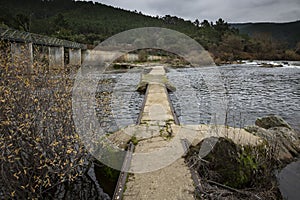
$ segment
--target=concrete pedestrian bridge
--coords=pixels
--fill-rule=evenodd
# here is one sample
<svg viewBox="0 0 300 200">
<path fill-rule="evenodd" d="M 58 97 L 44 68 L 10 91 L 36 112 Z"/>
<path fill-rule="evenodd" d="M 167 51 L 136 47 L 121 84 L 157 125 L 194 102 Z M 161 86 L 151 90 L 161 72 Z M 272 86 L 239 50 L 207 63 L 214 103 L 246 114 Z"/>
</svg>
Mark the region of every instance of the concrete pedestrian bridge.
<svg viewBox="0 0 300 200">
<path fill-rule="evenodd" d="M 132 173 L 126 183 L 123 179 L 123 186 L 118 184 L 115 194 L 113 199 L 123 199 L 127 200 L 136 199 L 146 199 L 168 200 L 181 199 L 195 199 L 195 189 L 197 185 L 197 176 L 195 172 L 187 166 L 182 156 L 186 153 L 190 144 L 197 144 L 204 139 L 212 136 L 219 137 L 227 137 L 240 144 L 250 144 L 254 145 L 260 142 L 260 138 L 253 135 L 241 129 L 230 128 L 218 125 L 180 125 L 173 111 L 172 105 L 170 102 L 168 94 L 168 88 L 174 89 L 166 76 L 164 66 L 157 66 L 152 68 L 149 74 L 144 75 L 139 86 L 139 90 L 146 89 L 146 94 L 138 125 L 131 125 L 108 136 L 109 140 L 117 146 L 121 148 L 126 148 L 126 144 L 134 137 L 137 142 L 134 152 L 129 161 L 125 158 L 124 162 L 129 163 L 128 168 L 128 172 Z M 123 176 L 125 171 L 120 174 Z"/>
<path fill-rule="evenodd" d="M 25 61 L 28 65 L 29 74 L 33 63 L 37 57 L 44 57 L 47 61 L 50 68 L 63 68 L 66 64 L 75 65 L 81 65 L 82 61 L 82 52 L 86 51 L 87 47 L 86 45 L 70 41 L 59 39 L 52 37 L 31 33 L 27 32 L 4 28 L 0 28 L 0 39 L 10 43 L 10 50 L 13 63 L 21 63 L 21 61 Z"/>
</svg>

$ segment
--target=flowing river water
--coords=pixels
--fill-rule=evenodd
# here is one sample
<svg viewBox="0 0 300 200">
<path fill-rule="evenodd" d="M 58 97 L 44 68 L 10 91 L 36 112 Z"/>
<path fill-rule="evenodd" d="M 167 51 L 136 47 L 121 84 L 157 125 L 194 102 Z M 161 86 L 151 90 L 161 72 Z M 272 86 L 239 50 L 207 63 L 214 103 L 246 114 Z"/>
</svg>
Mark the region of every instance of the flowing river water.
<svg viewBox="0 0 300 200">
<path fill-rule="evenodd" d="M 239 127 L 243 127 L 254 124 L 256 119 L 271 114 L 275 114 L 284 118 L 295 130 L 300 131 L 300 62 L 293 64 L 295 65 L 272 68 L 263 68 L 254 63 L 235 65 L 229 65 L 218 67 L 218 74 L 222 81 L 224 86 L 225 96 L 228 103 L 226 108 L 227 116 L 226 122 L 228 126 Z M 101 79 L 98 86 L 97 98 L 99 103 L 97 112 L 101 126 L 108 132 L 113 132 L 128 125 L 136 123 L 143 101 L 145 95 L 136 92 L 136 87 L 140 80 L 140 72 L 130 72 L 132 73 L 114 74 L 105 74 Z M 169 81 L 178 89 L 169 95 L 177 116 L 182 124 L 202 124 L 213 123 L 211 119 L 214 114 L 212 108 L 214 101 L 217 96 L 209 90 L 205 81 L 209 80 L 213 82 L 217 74 L 212 74 L 209 68 L 191 68 L 169 69 L 167 74 Z M 296 195 L 300 196 L 300 175 L 299 171 L 300 165 L 299 161 L 288 166 L 278 175 L 281 191 L 285 197 L 292 199 Z M 105 184 L 105 180 L 98 180 L 102 185 Z"/>
<path fill-rule="evenodd" d="M 256 119 L 270 114 L 276 114 L 283 117 L 287 121 L 296 129 L 300 129 L 300 107 L 299 103 L 300 95 L 300 67 L 266 68 L 250 65 L 229 65 L 220 67 L 219 68 L 220 77 L 223 81 L 228 105 L 226 109 L 228 113 L 227 125 L 237 127 L 243 127 L 249 125 L 253 125 Z M 206 85 L 205 81 L 210 79 L 204 76 L 210 76 L 213 78 L 217 78 L 206 71 L 211 72 L 208 68 L 196 68 L 194 69 L 184 69 L 172 70 L 168 76 L 170 81 L 178 89 L 171 95 L 171 99 L 181 123 L 188 124 L 201 124 L 210 123 L 213 113 L 211 108 L 215 94 L 211 93 Z M 195 97 L 190 96 L 191 92 Z"/>
</svg>

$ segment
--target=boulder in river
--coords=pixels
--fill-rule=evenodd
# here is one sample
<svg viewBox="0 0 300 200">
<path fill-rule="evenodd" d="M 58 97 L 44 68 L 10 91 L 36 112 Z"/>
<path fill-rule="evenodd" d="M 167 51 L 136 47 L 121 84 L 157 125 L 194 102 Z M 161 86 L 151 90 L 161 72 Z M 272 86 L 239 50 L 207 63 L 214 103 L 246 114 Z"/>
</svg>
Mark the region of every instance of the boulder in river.
<svg viewBox="0 0 300 200">
<path fill-rule="evenodd" d="M 292 161 L 300 155 L 300 140 L 299 136 L 291 127 L 286 121 L 280 117 L 275 115 L 271 115 L 269 116 L 257 119 L 254 126 L 250 126 L 245 128 L 247 131 L 264 139 L 272 146 L 276 148 L 278 152 L 278 160 L 286 164 Z"/>
<path fill-rule="evenodd" d="M 272 187 L 274 184 L 275 177 L 273 171 L 276 161 L 268 153 L 268 149 L 265 142 L 257 146 L 245 145 L 241 145 L 234 143 L 231 139 L 227 138 L 221 137 L 207 155 L 201 159 L 199 159 L 200 148 L 206 144 L 204 140 L 195 146 L 191 146 L 189 151 L 186 157 L 188 162 L 193 164 L 192 165 L 197 171 L 202 180 L 207 180 L 222 184 L 234 188 L 243 189 L 253 187 L 258 188 L 262 191 L 267 190 L 273 190 Z M 210 139 L 214 138 L 207 138 L 206 140 Z M 275 189 L 273 192 L 277 192 Z"/>
<path fill-rule="evenodd" d="M 263 63 L 259 66 L 261 67 L 268 68 L 283 67 L 283 65 L 279 64 L 264 63 Z"/>
<path fill-rule="evenodd" d="M 235 144 L 232 140 L 225 138 L 220 138 L 212 150 L 204 159 L 209 162 L 208 168 L 214 171 L 214 173 L 211 173 L 208 178 L 215 181 L 225 184 L 232 187 L 239 188 L 243 187 L 251 182 L 251 177 L 252 173 L 256 167 L 256 163 L 254 163 L 253 159 L 249 157 L 247 158 L 243 156 L 241 146 Z"/>
<path fill-rule="evenodd" d="M 255 126 L 256 125 L 263 128 L 268 129 L 274 127 L 285 127 L 289 129 L 292 129 L 290 125 L 281 117 L 276 115 L 270 115 L 262 118 L 258 118 L 255 122 Z"/>
</svg>

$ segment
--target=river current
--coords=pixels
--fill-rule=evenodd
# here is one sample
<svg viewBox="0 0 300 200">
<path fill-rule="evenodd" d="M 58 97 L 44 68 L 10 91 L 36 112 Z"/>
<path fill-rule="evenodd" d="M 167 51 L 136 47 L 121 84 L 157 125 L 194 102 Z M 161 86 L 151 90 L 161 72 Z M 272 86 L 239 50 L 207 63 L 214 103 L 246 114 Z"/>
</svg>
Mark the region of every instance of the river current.
<svg viewBox="0 0 300 200">
<path fill-rule="evenodd" d="M 175 86 L 177 91 L 170 93 L 170 99 L 176 114 L 181 124 L 207 124 L 215 123 L 213 119 L 218 111 L 215 106 L 217 99 L 222 97 L 224 102 L 226 102 L 226 107 L 222 107 L 226 112 L 226 125 L 237 127 L 243 127 L 254 124 L 256 119 L 271 114 L 275 114 L 281 116 L 295 129 L 300 132 L 300 62 L 293 64 L 295 65 L 272 68 L 264 68 L 254 63 L 231 65 L 216 67 L 168 69 L 167 76 L 171 84 Z M 99 104 L 97 110 L 100 123 L 103 129 L 107 132 L 113 132 L 128 125 L 136 123 L 144 99 L 144 95 L 136 92 L 136 87 L 140 80 L 141 72 L 130 72 L 132 73 L 112 74 L 105 74 L 101 79 L 98 86 L 98 92 Z M 280 182 L 283 194 L 287 197 L 289 196 L 288 186 L 286 182 Z M 290 180 L 289 176 L 291 173 L 290 166 L 285 174 L 280 173 L 281 180 Z M 221 90 L 212 90 L 211 85 L 215 83 L 221 84 Z M 100 185 L 105 183 L 99 179 Z M 295 182 L 291 184 L 300 185 Z"/>
<path fill-rule="evenodd" d="M 235 127 L 243 127 L 254 124 L 256 119 L 271 114 L 275 114 L 282 117 L 295 129 L 300 130 L 300 106 L 299 102 L 300 96 L 300 66 L 294 66 L 271 68 L 263 68 L 256 65 L 244 65 L 229 65 L 217 67 L 169 69 L 167 75 L 169 80 L 176 88 L 175 92 L 170 93 L 170 98 L 177 116 L 182 124 L 201 124 L 214 123 L 213 118 L 217 111 L 214 107 L 215 99 L 223 97 L 226 101 L 226 107 L 222 106 L 222 111 L 226 111 L 227 125 Z M 103 92 L 110 95 L 107 98 L 111 100 L 104 102 L 102 99 L 98 108 L 99 120 L 105 122 L 103 126 L 109 133 L 136 122 L 141 108 L 144 95 L 136 92 L 136 87 L 140 80 L 140 73 L 125 73 L 123 74 L 114 74 L 104 75 L 103 79 L 110 80 L 111 84 L 99 84 L 98 89 L 100 100 L 103 96 Z M 207 85 L 216 82 L 222 83 L 222 91 L 212 91 Z"/>
<path fill-rule="evenodd" d="M 210 91 L 206 84 L 207 80 L 212 82 L 215 80 L 211 80 L 206 76 L 211 76 L 211 71 L 206 68 L 184 69 L 171 70 L 168 74 L 169 81 L 178 89 L 170 95 L 171 99 L 181 123 L 188 124 L 201 124 L 212 123 L 213 116 L 217 110 L 212 110 L 214 98 L 225 97 L 227 103 L 227 107 L 221 107 L 227 112 L 227 125 L 237 127 L 242 127 L 254 124 L 256 119 L 271 114 L 275 114 L 281 116 L 296 129 L 300 130 L 300 106 L 299 102 L 300 96 L 300 67 L 263 68 L 255 65 L 229 65 L 218 67 L 216 71 L 219 75 L 212 78 L 218 78 L 224 85 L 223 95 L 217 95 Z"/>
</svg>

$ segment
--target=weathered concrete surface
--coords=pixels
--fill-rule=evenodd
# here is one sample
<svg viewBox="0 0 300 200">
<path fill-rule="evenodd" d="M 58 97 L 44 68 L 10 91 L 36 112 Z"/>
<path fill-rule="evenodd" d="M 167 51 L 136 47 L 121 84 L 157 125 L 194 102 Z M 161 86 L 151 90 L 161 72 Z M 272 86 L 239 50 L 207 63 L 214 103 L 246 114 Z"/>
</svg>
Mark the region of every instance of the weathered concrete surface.
<svg viewBox="0 0 300 200">
<path fill-rule="evenodd" d="M 174 122 L 174 119 L 168 98 L 165 86 L 158 84 L 154 83 L 150 83 L 148 86 L 148 94 L 146 98 L 146 102 L 142 113 L 141 124 L 154 124 L 152 125 L 159 124 L 169 122 Z"/>
<path fill-rule="evenodd" d="M 182 135 L 179 133 L 174 134 L 172 131 L 172 125 L 175 125 L 170 103 L 168 99 L 168 94 L 165 85 L 160 81 L 165 75 L 165 71 L 163 67 L 154 67 L 149 74 L 151 78 L 148 81 L 148 90 L 144 106 L 141 115 L 140 126 L 130 126 L 121 130 L 116 133 L 109 136 L 109 139 L 118 146 L 122 148 L 133 136 L 139 140 L 134 152 L 130 168 L 130 172 L 135 172 L 130 177 L 126 185 L 126 190 L 122 199 L 129 200 L 133 199 L 140 200 L 156 199 L 158 200 L 163 199 L 167 200 L 180 199 L 193 199 L 194 187 L 189 168 L 184 164 L 184 159 L 180 157 L 184 154 L 184 150 L 180 141 Z"/>
<path fill-rule="evenodd" d="M 69 49 L 69 64 L 72 65 L 81 65 L 81 49 Z"/>
<path fill-rule="evenodd" d="M 258 136 L 256 136 L 245 130 L 245 129 L 229 127 L 222 125 L 185 125 L 183 126 L 173 126 L 172 128 L 174 132 L 178 132 L 179 131 L 185 133 L 190 133 L 188 134 L 195 132 L 193 136 L 193 139 L 187 138 L 191 143 L 192 145 L 196 145 L 202 141 L 203 139 L 211 137 L 221 137 L 228 138 L 232 140 L 237 144 L 244 145 L 255 145 L 260 144 L 264 140 Z"/>
<path fill-rule="evenodd" d="M 131 62 L 137 61 L 141 61 L 140 58 L 139 54 L 128 53 L 124 55 L 120 58 L 120 61 Z M 163 57 L 162 56 L 148 55 L 146 58 L 147 61 L 158 61 L 163 59 Z"/>
<path fill-rule="evenodd" d="M 106 64 L 104 63 L 109 62 L 115 60 L 121 56 L 122 54 L 121 52 L 117 51 L 105 51 L 94 49 L 96 50 L 87 50 L 83 52 L 82 57 L 83 62 L 85 66 L 99 67 L 101 65 L 106 66 Z"/>
<path fill-rule="evenodd" d="M 64 47 L 49 47 L 49 67 L 50 69 L 59 68 L 63 68 L 64 66 Z"/>
<path fill-rule="evenodd" d="M 121 148 L 125 148 L 128 142 L 134 136 L 139 142 L 137 146 L 141 147 L 149 145 L 150 149 L 152 144 L 158 147 L 156 148 L 160 148 L 166 144 L 171 142 L 176 138 L 182 139 L 186 139 L 193 145 L 200 143 L 203 139 L 211 137 L 224 137 L 228 138 L 232 140 L 237 144 L 246 145 L 255 145 L 259 144 L 263 141 L 262 137 L 253 134 L 249 132 L 244 129 L 228 127 L 221 125 L 178 125 L 172 124 L 167 133 L 166 127 L 153 126 L 141 125 L 131 125 L 120 130 L 108 136 L 109 140 L 113 142 L 117 146 Z M 159 141 L 164 141 L 164 144 L 154 144 Z M 169 138 L 168 132 L 172 132 L 172 137 Z M 137 149 L 134 151 L 137 152 Z"/>
<path fill-rule="evenodd" d="M 233 128 L 229 128 L 224 126 L 204 125 L 199 125 L 183 126 L 172 124 L 169 128 L 163 127 L 142 125 L 138 126 L 130 126 L 119 131 L 108 138 L 119 147 L 125 147 L 125 144 L 130 140 L 132 136 L 136 137 L 138 141 L 133 156 L 130 169 L 131 172 L 141 172 L 139 173 L 134 173 L 129 179 L 126 185 L 126 189 L 124 196 L 124 200 L 137 199 L 194 199 L 194 187 L 190 171 L 182 157 L 185 153 L 181 141 L 183 139 L 187 139 L 192 145 L 196 145 L 204 139 L 212 136 L 219 137 L 226 137 L 232 139 L 235 143 L 256 145 L 262 142 L 261 138 L 253 135 L 243 129 Z M 168 137 L 168 132 L 172 132 L 172 136 Z"/>
<path fill-rule="evenodd" d="M 194 187 L 193 183 L 189 169 L 184 162 L 184 158 L 181 158 L 169 166 L 159 170 L 153 172 L 140 174 L 135 174 L 129 177 L 129 179 L 126 185 L 127 188 L 122 199 L 127 200 L 133 200 L 131 199 L 140 200 L 147 200 L 151 199 L 162 200 L 171 200 L 178 199 L 187 200 L 194 199 L 193 195 L 194 193 Z"/>
<path fill-rule="evenodd" d="M 147 79 L 148 87 L 148 92 L 146 97 L 146 101 L 142 112 L 142 116 L 140 122 L 141 124 L 156 125 L 164 125 L 167 123 L 174 123 L 174 117 L 172 112 L 170 103 L 168 99 L 168 94 L 166 88 L 166 87 L 162 82 L 163 79 L 166 79 L 165 75 L 165 71 L 163 66 L 157 66 L 152 69 L 148 76 L 148 81 Z"/>
</svg>

